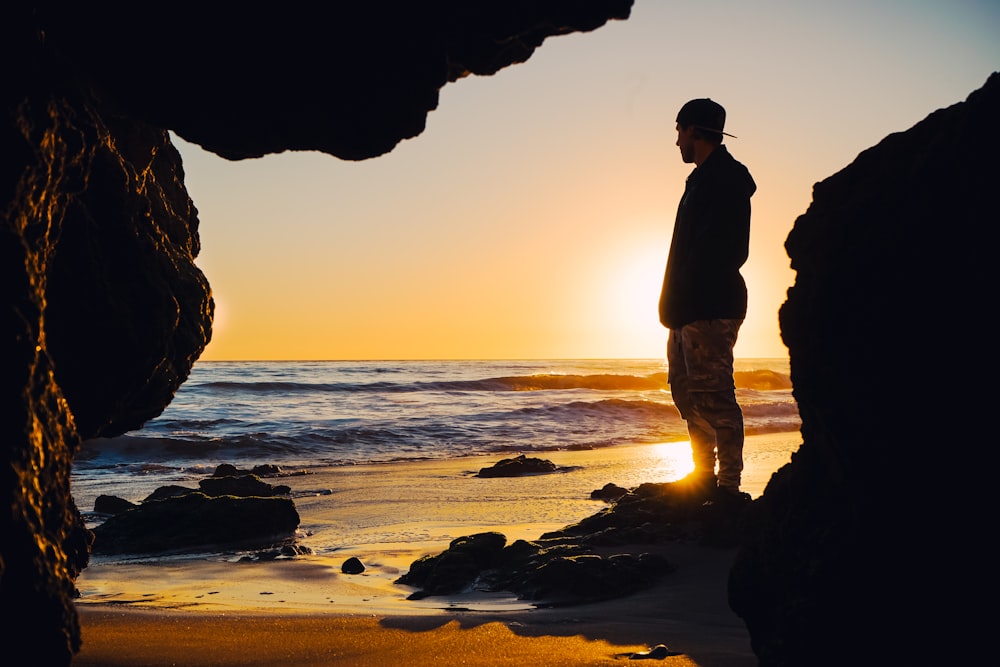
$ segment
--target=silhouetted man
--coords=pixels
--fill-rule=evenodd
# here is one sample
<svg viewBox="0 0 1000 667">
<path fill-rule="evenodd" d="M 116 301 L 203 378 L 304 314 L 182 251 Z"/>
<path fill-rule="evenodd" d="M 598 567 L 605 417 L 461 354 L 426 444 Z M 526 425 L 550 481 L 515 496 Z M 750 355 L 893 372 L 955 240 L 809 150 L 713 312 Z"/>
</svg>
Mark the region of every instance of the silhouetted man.
<svg viewBox="0 0 1000 667">
<path fill-rule="evenodd" d="M 743 414 L 736 400 L 733 373 L 733 349 L 747 309 L 747 289 L 739 270 L 748 257 L 751 207 L 750 198 L 757 188 L 747 168 L 731 156 L 723 142 L 725 115 L 722 106 L 708 98 L 691 100 L 677 113 L 677 142 L 683 161 L 697 165 L 687 179 L 685 190 L 679 204 L 659 304 L 660 322 L 670 330 L 668 341 L 668 379 L 673 399 L 688 428 L 695 467 L 690 479 L 697 490 L 738 497 L 743 465 Z"/>
</svg>

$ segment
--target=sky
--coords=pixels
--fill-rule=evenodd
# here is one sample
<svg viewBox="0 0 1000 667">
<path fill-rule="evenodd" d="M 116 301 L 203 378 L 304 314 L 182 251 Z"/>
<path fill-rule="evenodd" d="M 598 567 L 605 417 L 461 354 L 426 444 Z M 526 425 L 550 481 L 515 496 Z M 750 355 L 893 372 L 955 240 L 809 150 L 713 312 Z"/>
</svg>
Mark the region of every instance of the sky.
<svg viewBox="0 0 1000 667">
<path fill-rule="evenodd" d="M 813 185 L 843 168 L 889 133 L 906 130 L 935 110 L 962 101 L 1000 67 L 1000 2 L 993 0 L 698 1 L 636 0 L 629 20 L 610 22 L 596 31 L 549 38 L 528 61 L 487 77 L 467 77 L 445 87 L 423 133 L 378 158 L 354 163 L 316 152 L 295 152 L 230 163 L 174 136 L 183 158 L 188 189 L 199 211 L 202 251 L 197 261 L 212 285 L 217 310 L 213 336 L 203 360 L 320 360 L 662 358 L 668 333 L 658 323 L 657 302 L 676 208 L 692 166 L 682 163 L 675 142 L 675 112 L 689 98 L 710 97 L 727 108 L 727 147 L 750 170 L 759 186 L 752 203 L 750 258 L 742 270 L 750 291 L 748 312 L 735 351 L 738 358 L 787 357 L 779 332 L 778 311 L 795 277 L 783 244 L 796 219 L 810 206 Z"/>
</svg>

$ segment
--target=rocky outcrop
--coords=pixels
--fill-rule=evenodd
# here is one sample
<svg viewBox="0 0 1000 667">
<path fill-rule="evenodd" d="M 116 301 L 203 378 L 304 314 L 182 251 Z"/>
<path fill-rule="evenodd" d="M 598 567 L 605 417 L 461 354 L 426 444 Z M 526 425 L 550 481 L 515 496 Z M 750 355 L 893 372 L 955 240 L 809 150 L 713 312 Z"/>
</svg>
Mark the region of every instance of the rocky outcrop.
<svg viewBox="0 0 1000 667">
<path fill-rule="evenodd" d="M 130 501 L 114 496 L 101 494 L 95 499 L 94 510 L 94 514 L 111 515 L 118 514 L 135 508 L 137 505 Z"/>
<path fill-rule="evenodd" d="M 418 588 L 408 599 L 421 599 L 429 596 L 450 595 L 474 590 L 487 592 L 506 591 L 517 594 L 519 598 L 536 601 L 541 605 L 572 604 L 602 600 L 627 595 L 648 586 L 658 578 L 674 570 L 675 566 L 661 556 L 647 553 L 632 554 L 627 552 L 604 556 L 574 540 L 544 537 L 537 541 L 518 540 L 508 546 L 503 533 L 487 532 L 454 539 L 443 553 L 419 558 L 396 582 Z"/>
<path fill-rule="evenodd" d="M 616 484 L 609 482 L 600 489 L 596 489 L 592 491 L 590 497 L 595 500 L 603 500 L 609 502 L 616 501 L 629 492 L 629 490 Z"/>
<path fill-rule="evenodd" d="M 741 542 L 745 516 L 750 507 L 751 499 L 749 494 L 734 494 L 695 483 L 692 476 L 674 482 L 662 483 L 644 483 L 620 496 L 608 507 L 569 526 L 542 535 L 542 539 L 566 538 L 583 545 L 592 546 L 654 544 L 672 541 L 695 542 L 704 546 L 728 548 L 737 546 Z"/>
<path fill-rule="evenodd" d="M 211 476 L 199 481 L 199 489 L 174 485 L 160 486 L 138 504 L 116 497 L 100 496 L 95 500 L 94 514 L 111 515 L 93 529 L 92 554 L 153 554 L 186 552 L 217 548 L 233 548 L 256 549 L 279 543 L 284 547 L 294 548 L 289 542 L 299 524 L 299 516 L 291 499 L 289 486 L 268 484 L 252 473 L 241 473 L 233 466 L 224 464 Z M 220 475 L 219 472 L 236 472 L 232 475 Z"/>
<path fill-rule="evenodd" d="M 94 100 L 53 82 L 47 90 L 35 79 L 16 100 L 5 83 L 6 121 L 0 128 L 0 209 L 5 213 L 0 242 L 4 371 L 0 376 L 0 442 L 0 492 L 8 509 L 0 519 L 0 606 L 6 611 L 2 638 L 35 636 L 45 651 L 35 657 L 45 664 L 63 664 L 78 647 L 72 583 L 87 561 L 87 534 L 69 491 L 70 470 L 81 436 L 112 435 L 139 425 L 161 412 L 208 341 L 212 302 L 206 281 L 194 264 L 197 218 L 181 183 L 180 160 L 163 130 L 140 123 L 101 115 Z"/>
<path fill-rule="evenodd" d="M 672 483 L 648 483 L 622 493 L 609 507 L 564 528 L 544 534 L 534 541 L 519 540 L 508 546 L 504 535 L 493 531 L 454 539 L 443 553 L 419 558 L 397 582 L 419 588 L 409 599 L 470 591 L 507 591 L 544 605 L 567 605 L 619 597 L 641 590 L 677 568 L 662 557 L 648 551 L 649 546 L 671 542 L 696 542 L 708 548 L 736 546 L 740 539 L 745 515 L 751 505 L 750 497 L 707 488 L 687 478 Z"/>
<path fill-rule="evenodd" d="M 790 463 L 774 476 L 758 501 L 730 580 L 731 607 L 745 620 L 762 667 L 843 664 L 844 654 L 831 648 L 849 641 L 864 648 L 864 664 L 925 664 L 928 636 L 960 652 L 967 646 L 966 634 L 953 635 L 964 595 L 992 576 L 993 567 L 976 560 L 973 533 L 965 528 L 988 492 L 972 469 L 992 440 L 992 393 L 995 332 L 989 312 L 995 302 L 995 234 L 999 221 L 1000 141 L 994 127 L 1000 115 L 1000 73 L 961 103 L 935 112 L 909 130 L 889 136 L 838 173 L 816 185 L 810 209 L 798 219 L 785 244 L 798 275 L 780 314 L 782 336 L 790 351 L 792 381 L 802 420 L 803 444 Z"/>
<path fill-rule="evenodd" d="M 227 495 L 243 497 L 255 496 L 260 497 L 270 497 L 282 495 L 287 495 L 292 491 L 288 485 L 273 485 L 263 481 L 258 476 L 251 474 L 239 474 L 230 476 L 213 476 L 199 481 L 199 489 L 201 493 L 211 497 L 215 497 Z"/>
<path fill-rule="evenodd" d="M 145 502 L 127 511 L 113 515 L 94 529 L 93 554 L 158 554 L 187 552 L 218 548 L 258 548 L 291 539 L 299 524 L 299 517 L 292 500 L 286 497 L 235 496 L 231 495 L 211 497 L 200 492 Z"/>
<path fill-rule="evenodd" d="M 46 47 L 81 74 L 102 99 L 124 114 L 170 130 L 225 158 L 238 159 L 291 150 L 319 150 L 351 161 L 386 154 L 400 141 L 417 135 L 424 130 L 427 113 L 437 107 L 439 91 L 445 84 L 471 74 L 490 75 L 509 65 L 526 61 L 548 36 L 598 28 L 610 18 L 627 18 L 633 0 L 507 0 L 408 2 L 407 1 L 333 3 L 312 11 L 231 11 L 187 13 L 173 8 L 140 6 L 110 10 L 69 3 L 35 3 L 36 27 L 45 31 Z"/>
<path fill-rule="evenodd" d="M 474 3 L 440 0 L 433 2 L 338 3 L 313 16 L 299 12 L 187 12 L 178 7 L 146 3 L 112 7 L 44 2 L 6 3 L 0 11 L 0 93 L 5 115 L 0 130 L 0 325 L 4 371 L 0 376 L 0 493 L 8 510 L 0 518 L 0 605 L 5 619 L 0 636 L 10 647 L 26 636 L 38 639 L 30 651 L 38 664 L 64 665 L 80 647 L 72 584 L 87 559 L 87 534 L 69 491 L 70 468 L 81 437 L 111 436 L 136 427 L 163 411 L 209 339 L 213 307 L 208 283 L 193 262 L 199 251 L 197 211 L 184 188 L 182 167 L 167 130 L 232 160 L 288 150 L 320 150 L 345 159 L 362 159 L 386 153 L 401 140 L 419 134 L 443 84 L 469 74 L 488 74 L 528 58 L 547 36 L 597 28 L 611 18 L 627 18 L 632 0 L 494 0 Z"/>
<path fill-rule="evenodd" d="M 560 470 L 554 463 L 546 459 L 542 459 L 520 455 L 512 458 L 502 459 L 491 466 L 481 468 L 476 476 L 482 478 L 514 477 L 549 474 Z"/>
</svg>

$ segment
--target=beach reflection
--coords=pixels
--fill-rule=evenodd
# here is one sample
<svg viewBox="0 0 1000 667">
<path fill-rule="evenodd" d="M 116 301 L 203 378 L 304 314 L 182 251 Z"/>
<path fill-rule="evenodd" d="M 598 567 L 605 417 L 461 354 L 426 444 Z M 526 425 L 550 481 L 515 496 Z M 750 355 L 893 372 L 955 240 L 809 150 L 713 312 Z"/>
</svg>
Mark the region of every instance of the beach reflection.
<svg viewBox="0 0 1000 667">
<path fill-rule="evenodd" d="M 655 477 L 658 481 L 669 482 L 680 479 L 694 470 L 690 441 L 673 442 L 661 443 L 653 446 L 654 455 L 658 461 L 658 467 L 655 472 Z"/>
</svg>

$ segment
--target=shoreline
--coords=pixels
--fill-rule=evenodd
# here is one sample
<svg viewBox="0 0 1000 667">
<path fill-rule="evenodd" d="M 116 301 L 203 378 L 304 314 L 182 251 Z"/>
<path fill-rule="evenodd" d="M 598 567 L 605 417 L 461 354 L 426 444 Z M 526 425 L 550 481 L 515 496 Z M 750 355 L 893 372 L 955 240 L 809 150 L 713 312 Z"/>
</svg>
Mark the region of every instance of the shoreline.
<svg viewBox="0 0 1000 667">
<path fill-rule="evenodd" d="M 84 646 L 73 665 L 110 667 L 176 665 L 215 667 L 279 664 L 286 661 L 298 665 L 526 665 L 611 665 L 662 642 L 677 654 L 655 664 L 712 667 L 749 667 L 758 664 L 742 621 L 727 607 L 726 580 L 735 550 L 671 544 L 664 551 L 680 568 L 650 588 L 628 597 L 570 606 L 502 611 L 473 611 L 441 608 L 401 614 L 339 609 L 323 613 L 299 609 L 284 610 L 249 608 L 237 611 L 124 608 L 112 605 L 86 605 L 79 607 Z"/>
<path fill-rule="evenodd" d="M 331 492 L 295 497 L 305 535 L 298 542 L 314 546 L 314 555 L 270 562 L 237 563 L 232 555 L 154 558 L 91 564 L 78 580 L 83 647 L 74 665 L 260 665 L 291 659 L 297 664 L 376 665 L 399 660 L 406 664 L 523 664 L 528 661 L 544 664 L 614 664 L 622 654 L 645 650 L 660 643 L 682 653 L 659 664 L 740 667 L 756 664 L 743 622 L 728 609 L 726 582 L 735 551 L 681 543 L 637 546 L 638 551 L 662 553 L 679 567 L 649 589 L 620 599 L 555 608 L 540 608 L 509 595 L 478 593 L 406 601 L 410 588 L 393 583 L 421 555 L 441 552 L 453 538 L 494 529 L 514 539 L 533 539 L 600 511 L 606 504 L 588 499 L 591 491 L 610 481 L 629 488 L 644 482 L 663 481 L 677 443 L 626 445 L 598 450 L 546 452 L 544 457 L 563 467 L 582 466 L 573 473 L 502 479 L 475 478 L 473 473 L 504 456 L 479 456 L 441 461 L 406 462 L 326 469 L 297 479 L 298 488 L 329 488 Z M 757 498 L 774 472 L 802 439 L 797 432 L 748 436 L 744 489 Z M 362 559 L 368 569 L 360 575 L 343 575 L 339 566 L 352 555 Z M 452 657 L 442 663 L 442 649 Z"/>
</svg>

